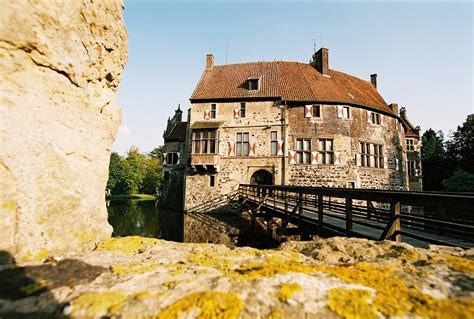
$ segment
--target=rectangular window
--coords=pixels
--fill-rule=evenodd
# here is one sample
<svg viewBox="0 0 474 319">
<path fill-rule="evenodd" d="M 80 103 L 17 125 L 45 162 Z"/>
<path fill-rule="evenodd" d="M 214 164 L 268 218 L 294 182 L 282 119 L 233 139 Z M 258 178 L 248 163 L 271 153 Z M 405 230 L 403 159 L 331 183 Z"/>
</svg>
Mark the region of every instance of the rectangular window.
<svg viewBox="0 0 474 319">
<path fill-rule="evenodd" d="M 343 118 L 349 119 L 350 117 L 350 110 L 349 106 L 343 106 L 342 109 L 342 114 Z"/>
<path fill-rule="evenodd" d="M 216 117 L 216 108 L 217 108 L 216 104 L 211 104 L 210 117 L 210 118 L 215 119 Z"/>
<path fill-rule="evenodd" d="M 236 156 L 249 156 L 249 134 L 250 133 L 247 132 L 243 133 L 237 133 L 236 140 Z"/>
<path fill-rule="evenodd" d="M 246 116 L 246 103 L 241 103 L 240 106 L 240 112 L 239 116 L 243 118 Z"/>
<path fill-rule="evenodd" d="M 178 163 L 178 153 L 167 153 L 166 156 L 166 161 L 168 165 L 173 165 Z"/>
<path fill-rule="evenodd" d="M 309 139 L 297 139 L 296 142 L 296 153 L 297 159 L 296 157 L 296 162 L 302 164 L 310 164 L 311 162 L 311 140 Z"/>
<path fill-rule="evenodd" d="M 360 144 L 361 162 L 361 166 L 368 167 L 370 166 L 370 144 L 368 143 L 361 142 Z"/>
<path fill-rule="evenodd" d="M 277 147 L 278 143 L 277 138 L 277 131 L 271 131 L 271 155 L 277 155 Z"/>
<path fill-rule="evenodd" d="M 373 144 L 362 142 L 360 142 L 361 164 L 361 166 L 368 167 L 384 168 L 384 162 L 383 145 Z"/>
<path fill-rule="evenodd" d="M 384 164 L 383 147 L 382 145 L 373 144 L 374 154 L 374 167 L 379 168 L 384 168 Z"/>
<path fill-rule="evenodd" d="M 356 187 L 356 182 L 354 181 L 349 181 L 347 184 L 347 188 L 355 189 Z"/>
<path fill-rule="evenodd" d="M 248 80 L 249 90 L 258 90 L 259 88 L 259 80 L 257 79 L 250 79 Z"/>
<path fill-rule="evenodd" d="M 410 176 L 418 176 L 417 162 L 412 160 L 409 160 L 408 163 L 408 172 Z"/>
<path fill-rule="evenodd" d="M 192 136 L 193 154 L 217 154 L 218 150 L 217 130 L 213 129 L 208 130 L 193 130 Z"/>
<path fill-rule="evenodd" d="M 333 140 L 331 139 L 319 139 L 319 148 L 318 150 L 319 164 L 334 164 L 334 157 Z"/>
<path fill-rule="evenodd" d="M 215 185 L 215 175 L 211 175 L 209 176 L 210 178 L 210 187 L 214 187 Z"/>
<path fill-rule="evenodd" d="M 371 120 L 372 124 L 375 124 L 380 125 L 381 123 L 381 115 L 377 113 L 373 112 L 371 112 Z"/>
<path fill-rule="evenodd" d="M 414 139 L 412 138 L 408 138 L 407 137 L 406 142 L 407 151 L 414 151 Z"/>
<path fill-rule="evenodd" d="M 313 113 L 313 117 L 317 117 L 320 118 L 321 116 L 321 105 L 313 105 L 312 109 Z"/>
</svg>

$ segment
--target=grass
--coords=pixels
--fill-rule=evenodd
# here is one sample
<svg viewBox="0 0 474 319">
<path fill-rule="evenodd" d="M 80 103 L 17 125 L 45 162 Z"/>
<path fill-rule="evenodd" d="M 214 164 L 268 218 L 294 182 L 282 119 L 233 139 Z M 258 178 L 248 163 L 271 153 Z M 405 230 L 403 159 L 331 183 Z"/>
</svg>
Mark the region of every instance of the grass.
<svg viewBox="0 0 474 319">
<path fill-rule="evenodd" d="M 157 195 L 139 194 L 124 194 L 122 195 L 114 195 L 106 196 L 106 199 L 109 200 L 155 200 L 159 197 Z"/>
</svg>

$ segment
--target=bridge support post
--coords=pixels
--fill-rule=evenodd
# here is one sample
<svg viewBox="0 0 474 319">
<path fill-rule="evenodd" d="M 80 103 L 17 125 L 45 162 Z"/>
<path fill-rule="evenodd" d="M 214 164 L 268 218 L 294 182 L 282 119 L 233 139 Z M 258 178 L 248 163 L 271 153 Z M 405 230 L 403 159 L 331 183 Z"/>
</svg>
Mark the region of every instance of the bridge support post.
<svg viewBox="0 0 474 319">
<path fill-rule="evenodd" d="M 323 223 L 323 195 L 321 194 L 319 195 L 318 196 L 318 234 L 321 235 L 322 235 Z"/>
<path fill-rule="evenodd" d="M 389 234 L 389 238 L 396 241 L 396 242 L 400 242 L 401 241 L 401 237 L 399 233 L 401 226 L 400 222 L 401 206 L 400 202 L 395 202 L 390 204 L 391 213 L 393 220 L 394 220 L 392 230 L 391 228 L 391 233 Z"/>
<path fill-rule="evenodd" d="M 347 197 L 346 200 L 346 235 L 349 236 L 351 235 L 353 225 L 352 218 L 352 198 Z"/>
</svg>

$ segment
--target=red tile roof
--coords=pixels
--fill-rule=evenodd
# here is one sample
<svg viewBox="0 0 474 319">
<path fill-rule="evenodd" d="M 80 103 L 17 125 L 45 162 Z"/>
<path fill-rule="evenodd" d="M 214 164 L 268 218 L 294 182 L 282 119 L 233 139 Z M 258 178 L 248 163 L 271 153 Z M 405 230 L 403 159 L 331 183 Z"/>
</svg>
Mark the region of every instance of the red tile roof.
<svg viewBox="0 0 474 319">
<path fill-rule="evenodd" d="M 290 101 L 307 102 L 311 103 L 320 102 L 362 105 L 393 113 L 390 108 L 371 83 L 335 70 L 329 70 L 329 77 L 323 75 L 309 64 L 293 62 L 274 61 L 276 62 L 260 62 L 224 65 L 216 65 L 211 69 L 205 70 L 196 88 L 191 97 L 191 102 L 196 102 L 204 100 L 263 98 L 272 98 Z M 260 78 L 260 90 L 253 91 L 247 89 L 246 83 L 249 78 Z"/>
</svg>

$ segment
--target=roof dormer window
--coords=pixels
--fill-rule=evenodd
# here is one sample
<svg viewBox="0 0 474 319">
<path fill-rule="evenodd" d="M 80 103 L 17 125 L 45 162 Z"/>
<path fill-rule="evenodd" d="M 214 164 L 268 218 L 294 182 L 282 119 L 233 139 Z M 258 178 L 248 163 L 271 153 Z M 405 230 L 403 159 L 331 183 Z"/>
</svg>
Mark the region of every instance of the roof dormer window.
<svg viewBox="0 0 474 319">
<path fill-rule="evenodd" d="M 257 78 L 251 78 L 249 79 L 248 80 L 248 86 L 249 90 L 259 90 L 259 79 Z"/>
</svg>

